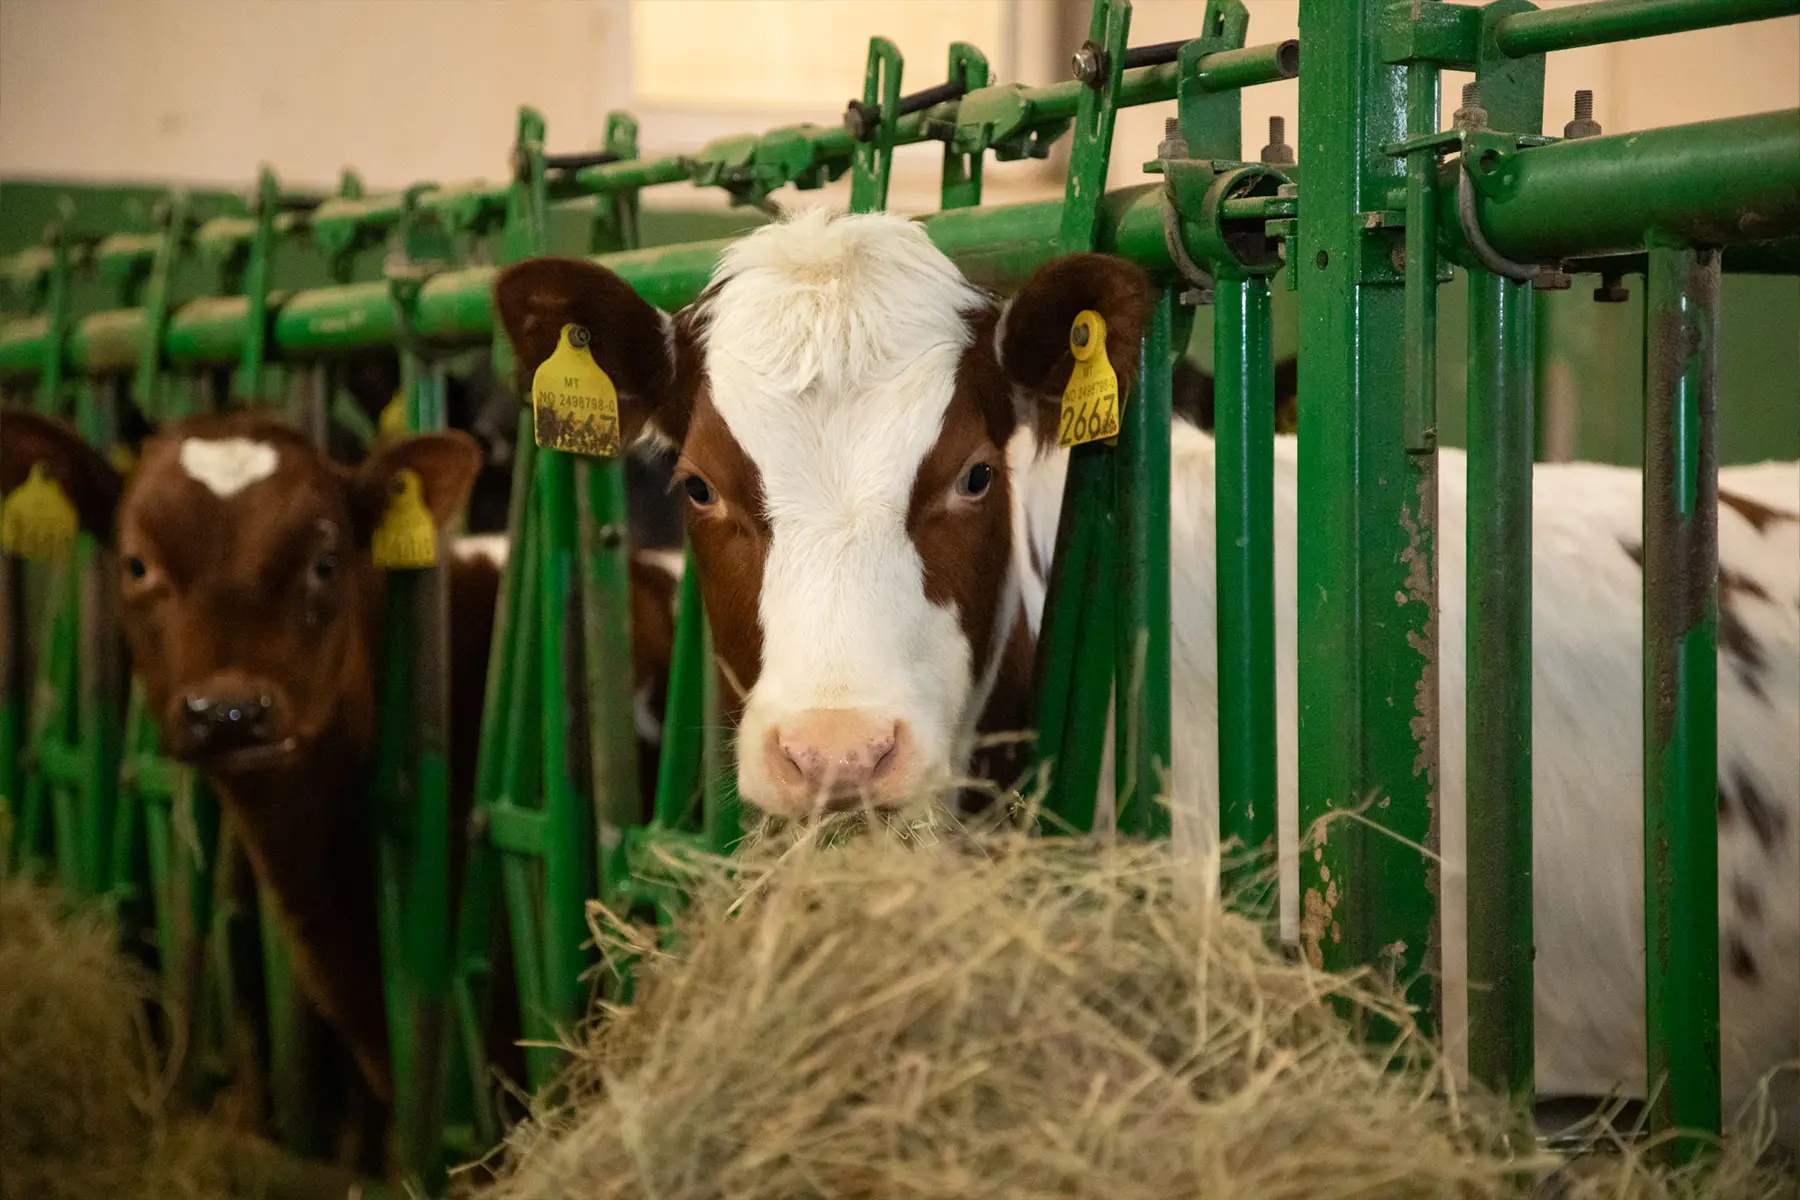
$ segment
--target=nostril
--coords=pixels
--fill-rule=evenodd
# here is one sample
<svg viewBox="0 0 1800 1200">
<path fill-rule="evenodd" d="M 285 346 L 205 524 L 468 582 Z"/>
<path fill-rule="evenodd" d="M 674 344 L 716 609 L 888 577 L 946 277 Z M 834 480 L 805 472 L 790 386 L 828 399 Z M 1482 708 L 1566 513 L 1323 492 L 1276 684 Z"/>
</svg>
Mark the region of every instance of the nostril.
<svg viewBox="0 0 1800 1200">
<path fill-rule="evenodd" d="M 900 760 L 900 740 L 898 736 L 898 725 L 890 728 L 885 738 L 876 740 L 871 746 L 871 753 L 874 760 L 871 775 L 872 779 L 880 779 L 890 771 Z"/>
</svg>

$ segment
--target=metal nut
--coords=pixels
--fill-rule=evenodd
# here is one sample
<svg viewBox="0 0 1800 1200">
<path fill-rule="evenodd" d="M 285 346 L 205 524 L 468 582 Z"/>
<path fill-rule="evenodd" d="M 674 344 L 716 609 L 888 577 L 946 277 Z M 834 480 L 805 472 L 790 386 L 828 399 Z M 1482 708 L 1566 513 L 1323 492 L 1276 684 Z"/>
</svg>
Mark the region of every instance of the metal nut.
<svg viewBox="0 0 1800 1200">
<path fill-rule="evenodd" d="M 1285 119 L 1280 116 L 1270 116 L 1269 121 L 1269 143 L 1262 148 L 1259 159 L 1264 165 L 1275 166 L 1291 166 L 1297 164 L 1293 149 L 1285 143 Z"/>
<path fill-rule="evenodd" d="M 1486 128 L 1488 113 L 1481 105 L 1479 84 L 1472 82 L 1464 85 L 1462 91 L 1462 106 L 1453 113 L 1453 128 L 1467 132 Z"/>
<path fill-rule="evenodd" d="M 1085 41 L 1072 56 L 1072 71 L 1074 78 L 1091 87 L 1097 86 L 1106 73 L 1106 54 L 1103 48 L 1090 41 Z"/>
</svg>

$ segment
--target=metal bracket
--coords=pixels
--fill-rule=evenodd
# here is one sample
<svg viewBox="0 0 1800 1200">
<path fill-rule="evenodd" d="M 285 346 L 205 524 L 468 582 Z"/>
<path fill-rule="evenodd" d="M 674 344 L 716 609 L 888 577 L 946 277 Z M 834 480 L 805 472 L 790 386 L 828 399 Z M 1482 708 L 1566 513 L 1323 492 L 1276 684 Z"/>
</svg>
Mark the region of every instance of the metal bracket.
<svg viewBox="0 0 1800 1200">
<path fill-rule="evenodd" d="M 865 74 L 862 111 L 876 117 L 865 139 L 857 141 L 853 151 L 854 164 L 850 204 L 851 212 L 880 211 L 886 207 L 896 130 L 902 107 L 900 88 L 903 70 L 903 58 L 897 46 L 887 38 L 877 36 L 870 39 Z"/>
</svg>

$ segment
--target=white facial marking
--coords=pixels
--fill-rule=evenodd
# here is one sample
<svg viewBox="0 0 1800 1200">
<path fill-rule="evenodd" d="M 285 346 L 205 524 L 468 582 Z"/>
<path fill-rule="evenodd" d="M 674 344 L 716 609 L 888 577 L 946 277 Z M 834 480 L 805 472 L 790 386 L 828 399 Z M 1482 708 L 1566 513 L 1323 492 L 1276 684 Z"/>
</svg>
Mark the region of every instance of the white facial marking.
<svg viewBox="0 0 1800 1200">
<path fill-rule="evenodd" d="M 272 444 L 263 441 L 234 437 L 219 439 L 185 438 L 180 446 L 179 461 L 186 474 L 222 499 L 227 499 L 249 486 L 273 475 L 279 463 L 279 453 Z"/>
<path fill-rule="evenodd" d="M 740 742 L 760 746 L 768 731 L 812 708 L 859 709 L 907 722 L 925 777 L 961 769 L 951 760 L 975 690 L 970 646 L 954 609 L 926 599 L 923 564 L 905 526 L 916 474 L 939 435 L 970 333 L 968 314 L 988 304 L 913 222 L 885 215 L 838 217 L 816 210 L 750 234 L 725 253 L 708 335 L 706 364 L 714 406 L 760 474 L 771 532 L 759 603 L 764 663 L 746 704 Z M 739 790 L 753 801 L 771 786 L 758 755 L 742 757 Z"/>
</svg>

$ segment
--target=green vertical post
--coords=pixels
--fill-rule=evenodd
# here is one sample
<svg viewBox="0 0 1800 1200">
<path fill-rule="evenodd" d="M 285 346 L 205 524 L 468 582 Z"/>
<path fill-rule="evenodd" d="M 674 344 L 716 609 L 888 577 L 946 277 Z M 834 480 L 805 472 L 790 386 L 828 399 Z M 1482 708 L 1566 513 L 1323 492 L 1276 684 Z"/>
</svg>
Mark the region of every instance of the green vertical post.
<svg viewBox="0 0 1800 1200">
<path fill-rule="evenodd" d="M 1262 912 L 1275 889 L 1278 776 L 1274 581 L 1275 551 L 1273 522 L 1274 408 L 1272 305 L 1268 279 L 1221 272 L 1215 280 L 1214 301 L 1218 695 L 1219 816 L 1221 844 L 1235 843 L 1240 865 L 1223 875 L 1222 892 L 1226 900 L 1252 916 Z"/>
<path fill-rule="evenodd" d="M 1405 137 L 1404 71 L 1380 61 L 1384 0 L 1301 0 L 1301 42 L 1333 51 L 1311 58 L 1300 80 L 1300 131 L 1307 192 L 1290 249 L 1300 275 L 1299 353 L 1307 365 L 1299 381 L 1307 431 L 1299 440 L 1298 637 L 1307 650 L 1299 662 L 1299 792 L 1303 832 L 1332 814 L 1360 812 L 1365 820 L 1337 819 L 1319 833 L 1316 851 L 1300 855 L 1300 935 L 1308 960 L 1330 968 L 1370 964 L 1404 984 L 1429 1033 L 1438 1025 L 1438 871 L 1428 855 L 1437 845 L 1437 658 L 1433 598 L 1436 450 L 1411 451 L 1406 438 L 1404 302 L 1385 229 L 1372 228 L 1364 213 L 1382 209 L 1404 166 L 1380 149 Z"/>
<path fill-rule="evenodd" d="M 63 831 L 79 837 L 82 893 L 94 897 L 109 890 L 113 824 L 115 820 L 123 697 L 118 693 L 121 643 L 116 621 L 117 569 L 114 552 L 93 535 L 80 535 L 75 554 L 77 581 L 75 600 L 79 607 L 75 718 L 75 743 L 79 765 L 78 790 L 80 818 L 78 831 Z M 83 439 L 102 452 L 115 438 L 115 417 L 103 383 L 83 378 L 78 384 L 76 422 Z"/>
<path fill-rule="evenodd" d="M 543 803 L 546 825 L 542 937 L 546 1007 L 557 1019 L 568 1019 L 584 1009 L 582 976 L 587 967 L 585 906 L 593 873 L 593 838 L 585 787 L 586 764 L 579 763 L 568 715 L 573 710 L 572 688 L 580 686 L 583 674 L 565 653 L 568 622 L 580 620 L 577 563 L 577 513 L 573 458 L 564 454 L 543 451 L 538 455 L 536 486 L 539 561 L 536 576 L 541 689 L 539 702 L 546 706 L 541 728 Z"/>
<path fill-rule="evenodd" d="M 1115 625 L 1116 540 L 1114 514 L 1116 449 L 1092 442 L 1070 449 L 1065 487 L 1036 660 L 1035 757 L 1040 787 L 1047 775 L 1046 814 L 1060 825 L 1079 831 L 1092 828 L 1104 741 L 1104 726 L 1100 718 L 1111 695 L 1116 660 Z M 1105 69 L 1079 96 L 1057 240 L 1065 253 L 1095 248 L 1131 18 L 1130 0 L 1095 0 L 1088 39 L 1105 51 Z"/>
<path fill-rule="evenodd" d="M 635 689 L 629 569 L 632 550 L 624 460 L 582 459 L 575 468 L 579 501 L 578 524 L 582 560 L 581 595 L 589 751 L 599 878 L 588 886 L 587 895 L 607 895 L 629 871 L 626 833 L 643 819 L 633 706 Z M 595 229 L 593 246 L 602 253 L 637 249 L 636 191 L 619 191 L 599 201 L 610 217 Z M 616 113 L 609 117 L 606 149 L 626 162 L 637 158 L 636 125 L 627 115 Z"/>
<path fill-rule="evenodd" d="M 849 207 L 851 212 L 872 212 L 884 210 L 886 206 L 895 136 L 899 115 L 903 59 L 897 46 L 889 39 L 877 36 L 870 39 L 865 75 L 863 103 L 868 106 L 880 105 L 880 119 L 867 140 L 854 146 L 852 187 Z"/>
<path fill-rule="evenodd" d="M 978 205 L 981 199 L 984 152 L 964 153 L 957 148 L 953 139 L 947 138 L 944 147 L 939 206 L 944 210 Z M 990 75 L 988 60 L 975 46 L 964 42 L 953 42 L 950 47 L 947 81 L 961 82 L 965 94 L 988 86 Z"/>
<path fill-rule="evenodd" d="M 695 799 L 702 789 L 702 742 L 706 721 L 706 674 L 714 670 L 707 654 L 702 595 L 691 546 L 686 553 L 680 589 L 655 794 L 653 824 L 658 830 L 681 830 L 691 826 Z"/>
<path fill-rule="evenodd" d="M 1532 516 L 1534 337 L 1533 288 L 1478 268 L 1468 271 L 1468 385 L 1466 662 L 1469 1062 L 1473 1079 L 1528 1104 L 1534 1096 L 1532 757 Z"/>
<path fill-rule="evenodd" d="M 1718 592 L 1716 407 L 1719 253 L 1655 244 L 1650 249 L 1646 282 L 1644 533 L 1644 753 L 1647 1057 L 1652 1129 L 1717 1133 L 1721 1126 L 1717 826 L 1717 632 Z M 1693 1158 L 1703 1143 L 1684 1137 L 1675 1144 L 1678 1157 Z"/>
<path fill-rule="evenodd" d="M 1171 294 L 1165 289 L 1158 292 L 1143 342 L 1138 387 L 1122 408 L 1115 477 L 1117 607 L 1114 615 L 1115 785 L 1118 829 L 1141 836 L 1167 837 L 1172 815 L 1164 785 L 1171 764 L 1170 585 Z"/>
<path fill-rule="evenodd" d="M 257 187 L 252 199 L 255 228 L 249 248 L 243 280 L 244 294 L 247 306 L 244 343 L 233 387 L 244 403 L 254 405 L 260 401 L 268 335 L 267 304 L 271 281 L 276 239 L 276 220 L 281 206 L 278 180 L 268 167 L 259 170 Z"/>
</svg>

